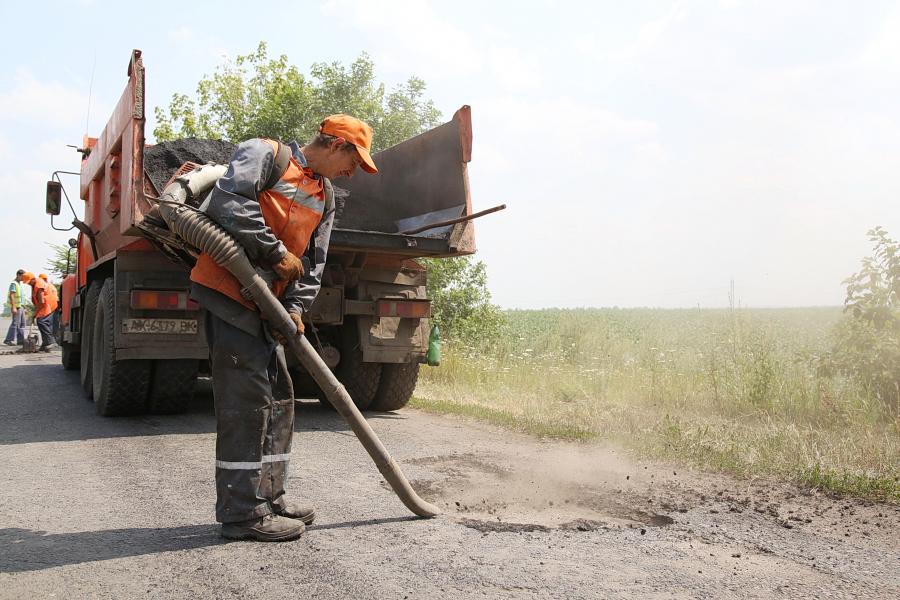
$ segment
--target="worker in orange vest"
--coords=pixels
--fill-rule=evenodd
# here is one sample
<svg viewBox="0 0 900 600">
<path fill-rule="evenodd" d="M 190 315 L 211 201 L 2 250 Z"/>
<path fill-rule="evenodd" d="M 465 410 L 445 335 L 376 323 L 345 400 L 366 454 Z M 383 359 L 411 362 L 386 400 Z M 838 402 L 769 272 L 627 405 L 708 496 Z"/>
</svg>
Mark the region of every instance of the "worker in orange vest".
<svg viewBox="0 0 900 600">
<path fill-rule="evenodd" d="M 53 299 L 57 306 L 57 307 L 53 312 L 51 322 L 54 339 L 58 334 L 59 322 L 60 318 L 59 303 L 59 297 L 56 285 L 51 282 L 46 274 L 42 273 L 37 276 L 48 284 L 47 291 Z"/>
<path fill-rule="evenodd" d="M 222 534 L 225 538 L 282 541 L 298 538 L 315 518 L 315 508 L 285 497 L 285 486 L 293 433 L 294 396 L 282 345 L 261 319 L 257 308 L 241 295 L 241 284 L 203 252 L 191 273 L 191 295 L 206 309 L 206 336 L 209 345 L 217 424 L 216 465 L 216 519 L 222 523 Z M 358 167 L 372 174 L 378 171 L 370 155 L 372 130 L 364 121 L 342 114 L 326 117 L 313 141 L 302 147 L 265 139 L 251 139 L 240 144 L 202 209 L 237 240 L 257 267 L 269 273 L 273 291 L 287 309 L 297 328 L 296 335 L 303 335 L 303 314 L 308 312 L 320 288 L 334 216 L 334 195 L 330 178 L 352 176 Z"/>
<path fill-rule="evenodd" d="M 55 291 L 51 292 L 49 288 L 53 286 L 30 272 L 26 272 L 22 277 L 22 282 L 32 287 L 32 302 L 35 312 L 34 318 L 38 326 L 42 339 L 40 350 L 50 352 L 56 345 L 53 333 L 52 315 L 56 311 L 58 304 Z"/>
<path fill-rule="evenodd" d="M 58 294 L 56 288 L 56 286 L 52 284 L 49 280 L 47 275 L 41 272 L 38 276 L 41 280 L 48 284 L 47 291 L 49 295 L 53 297 L 58 304 Z"/>
</svg>

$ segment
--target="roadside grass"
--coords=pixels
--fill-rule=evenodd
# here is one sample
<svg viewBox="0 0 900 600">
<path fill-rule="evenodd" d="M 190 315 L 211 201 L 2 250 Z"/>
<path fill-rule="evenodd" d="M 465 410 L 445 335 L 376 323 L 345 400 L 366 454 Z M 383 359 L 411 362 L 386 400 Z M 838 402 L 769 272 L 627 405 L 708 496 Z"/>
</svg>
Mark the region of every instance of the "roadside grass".
<svg viewBox="0 0 900 600">
<path fill-rule="evenodd" d="M 834 493 L 900 502 L 900 418 L 855 383 L 842 377 L 820 375 L 815 359 L 829 347 L 828 335 L 842 314 L 839 308 L 712 310 L 592 309 L 574 310 L 509 311 L 505 336 L 482 346 L 454 344 L 446 346 L 441 367 L 423 370 L 412 406 L 433 412 L 459 414 L 545 437 L 580 440 L 599 437 L 618 441 L 646 456 L 686 462 L 701 468 L 747 476 L 770 475 Z"/>
</svg>

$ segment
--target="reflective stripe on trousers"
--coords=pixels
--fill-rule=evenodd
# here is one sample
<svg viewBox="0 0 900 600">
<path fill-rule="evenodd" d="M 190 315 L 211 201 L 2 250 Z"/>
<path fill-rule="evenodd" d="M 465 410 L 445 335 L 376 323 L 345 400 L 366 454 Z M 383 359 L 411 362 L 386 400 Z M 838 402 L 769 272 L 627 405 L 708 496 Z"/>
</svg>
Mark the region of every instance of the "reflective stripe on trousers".
<svg viewBox="0 0 900 600">
<path fill-rule="evenodd" d="M 216 468 L 235 470 L 260 469 L 264 463 L 282 462 L 286 462 L 290 460 L 290 454 L 281 454 L 279 455 L 264 455 L 261 461 L 257 462 L 237 462 L 216 460 Z"/>
<path fill-rule="evenodd" d="M 293 431 L 294 406 L 293 391 L 282 348 L 267 337 L 254 336 L 207 312 L 207 338 L 209 343 L 217 428 L 216 453 L 216 486 L 217 492 L 216 519 L 221 522 L 244 521 L 268 514 L 282 505 Z"/>
</svg>

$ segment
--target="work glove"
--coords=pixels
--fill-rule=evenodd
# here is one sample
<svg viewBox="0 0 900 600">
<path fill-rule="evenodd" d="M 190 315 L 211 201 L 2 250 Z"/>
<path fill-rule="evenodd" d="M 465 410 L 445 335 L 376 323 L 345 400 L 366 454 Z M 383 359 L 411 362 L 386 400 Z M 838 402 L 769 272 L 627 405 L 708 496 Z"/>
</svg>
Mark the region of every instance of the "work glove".
<svg viewBox="0 0 900 600">
<path fill-rule="evenodd" d="M 278 275 L 282 279 L 290 281 L 298 279 L 304 275 L 304 270 L 301 260 L 295 255 L 288 251 L 282 259 L 277 263 L 273 265 L 273 269 Z"/>
<path fill-rule="evenodd" d="M 301 336 L 304 332 L 304 327 L 300 313 L 292 312 L 288 312 L 289 316 L 296 326 L 295 336 Z M 273 330 L 272 333 L 272 337 L 283 346 L 287 346 L 287 341 L 281 333 Z"/>
</svg>

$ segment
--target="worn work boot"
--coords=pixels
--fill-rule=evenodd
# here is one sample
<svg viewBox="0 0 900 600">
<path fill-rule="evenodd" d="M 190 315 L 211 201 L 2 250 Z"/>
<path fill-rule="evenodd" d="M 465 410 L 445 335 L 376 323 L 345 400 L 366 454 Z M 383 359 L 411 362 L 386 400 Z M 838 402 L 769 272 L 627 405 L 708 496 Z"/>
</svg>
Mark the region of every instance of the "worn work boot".
<svg viewBox="0 0 900 600">
<path fill-rule="evenodd" d="M 302 521 L 273 514 L 269 514 L 259 518 L 241 522 L 222 523 L 221 536 L 233 540 L 240 540 L 251 539 L 264 542 L 276 542 L 293 540 L 301 536 L 305 530 L 305 526 Z"/>
<path fill-rule="evenodd" d="M 284 508 L 275 507 L 275 514 L 293 519 L 299 519 L 306 525 L 311 525 L 314 521 L 316 516 L 314 507 L 310 505 L 305 505 L 295 501 L 284 501 Z"/>
</svg>

